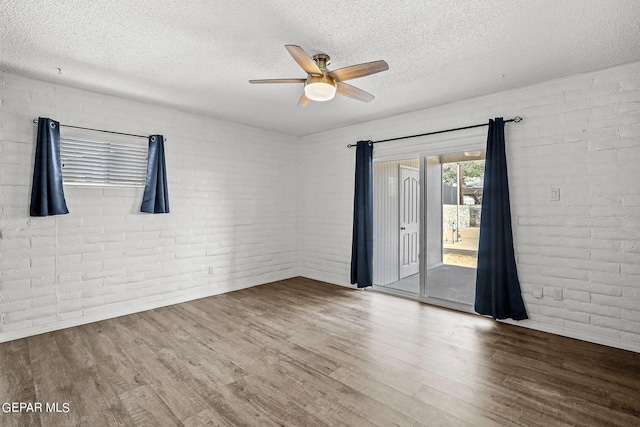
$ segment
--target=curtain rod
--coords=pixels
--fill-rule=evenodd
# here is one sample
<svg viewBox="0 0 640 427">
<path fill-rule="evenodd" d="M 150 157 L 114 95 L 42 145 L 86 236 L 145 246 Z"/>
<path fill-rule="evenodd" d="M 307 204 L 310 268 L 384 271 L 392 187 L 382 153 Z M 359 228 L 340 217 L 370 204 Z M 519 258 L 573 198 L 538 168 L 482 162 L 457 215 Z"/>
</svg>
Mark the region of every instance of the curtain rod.
<svg viewBox="0 0 640 427">
<path fill-rule="evenodd" d="M 437 134 L 455 131 L 468 129 L 486 126 L 488 126 L 488 122 L 483 124 L 480 124 L 442 130 L 420 134 L 406 136 L 386 139 L 377 141 L 371 141 L 372 144 L 392 141 L 406 139 Z M 517 123 L 523 120 L 520 116 L 517 116 L 512 119 L 504 120 L 504 123 L 511 122 Z M 348 144 L 346 148 L 351 148 L 356 146 L 356 144 Z"/>
<path fill-rule="evenodd" d="M 84 130 L 99 132 L 113 134 L 128 136 L 142 138 L 147 139 L 150 137 L 148 136 L 125 133 L 106 130 L 97 129 L 84 127 L 75 126 L 62 124 L 59 124 L 59 126 Z M 38 123 L 38 119 L 33 119 L 33 123 Z M 166 142 L 167 140 L 163 135 L 163 141 Z"/>
</svg>

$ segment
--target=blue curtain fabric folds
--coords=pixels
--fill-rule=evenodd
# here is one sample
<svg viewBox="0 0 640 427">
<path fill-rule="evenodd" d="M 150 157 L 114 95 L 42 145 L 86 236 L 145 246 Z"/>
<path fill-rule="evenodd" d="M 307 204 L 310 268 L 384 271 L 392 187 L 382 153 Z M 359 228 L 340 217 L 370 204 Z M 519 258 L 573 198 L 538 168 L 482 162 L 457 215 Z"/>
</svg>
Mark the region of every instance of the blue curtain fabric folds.
<svg viewBox="0 0 640 427">
<path fill-rule="evenodd" d="M 141 208 L 141 212 L 152 213 L 170 213 L 166 169 L 164 146 L 164 137 L 161 135 L 151 135 L 149 138 L 148 161 L 145 188 Z"/>
<path fill-rule="evenodd" d="M 501 117 L 489 121 L 489 127 L 487 141 L 485 169 L 480 228 L 476 284 L 475 311 L 481 314 L 490 316 L 496 319 L 507 319 L 522 320 L 528 318 L 522 296 L 516 266 L 513 243 L 504 132 L 504 122 Z"/>
<path fill-rule="evenodd" d="M 65 214 L 69 213 L 64 196 L 61 167 L 60 152 L 60 136 L 59 123 L 49 118 L 38 118 L 37 140 L 31 196 L 30 216 L 45 216 Z"/>
<path fill-rule="evenodd" d="M 356 153 L 355 180 L 352 246 L 351 271 L 351 284 L 357 284 L 357 288 L 372 286 L 373 278 L 373 178 L 372 163 L 373 145 L 371 141 L 358 141 Z"/>
</svg>

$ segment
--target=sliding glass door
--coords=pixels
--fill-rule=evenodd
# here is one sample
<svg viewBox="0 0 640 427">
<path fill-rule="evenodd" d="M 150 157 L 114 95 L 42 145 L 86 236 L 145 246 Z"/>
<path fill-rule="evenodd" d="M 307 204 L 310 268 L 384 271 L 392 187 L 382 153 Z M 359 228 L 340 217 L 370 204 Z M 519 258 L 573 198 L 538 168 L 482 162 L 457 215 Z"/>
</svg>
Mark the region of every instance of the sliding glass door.
<svg viewBox="0 0 640 427">
<path fill-rule="evenodd" d="M 483 192 L 484 151 L 468 151 L 400 160 L 374 162 L 374 288 L 381 290 L 439 305 L 470 311 L 475 299 L 475 285 L 481 205 Z"/>
</svg>

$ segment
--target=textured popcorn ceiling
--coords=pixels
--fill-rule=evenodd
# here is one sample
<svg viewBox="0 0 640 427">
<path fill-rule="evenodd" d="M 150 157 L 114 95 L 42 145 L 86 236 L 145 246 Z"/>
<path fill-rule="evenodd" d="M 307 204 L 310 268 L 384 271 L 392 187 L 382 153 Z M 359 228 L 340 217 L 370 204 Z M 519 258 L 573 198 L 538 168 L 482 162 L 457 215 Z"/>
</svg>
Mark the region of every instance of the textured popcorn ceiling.
<svg viewBox="0 0 640 427">
<path fill-rule="evenodd" d="M 296 135 L 302 135 L 588 71 L 640 60 L 640 2 L 636 0 L 431 0 L 407 2 L 383 0 L 304 1 L 278 0 L 198 0 L 190 1 L 144 0 L 39 1 L 31 0 L 0 0 L 0 67 L 2 71 L 111 94 L 158 103 L 212 117 Z M 284 44 L 298 44 L 311 55 L 321 52 L 331 55 L 331 69 L 379 59 L 387 60 L 391 70 L 349 82 L 377 96 L 370 104 L 341 97 L 304 108 L 296 107 L 303 85 L 249 85 L 248 79 L 306 76 L 285 50 Z"/>
</svg>

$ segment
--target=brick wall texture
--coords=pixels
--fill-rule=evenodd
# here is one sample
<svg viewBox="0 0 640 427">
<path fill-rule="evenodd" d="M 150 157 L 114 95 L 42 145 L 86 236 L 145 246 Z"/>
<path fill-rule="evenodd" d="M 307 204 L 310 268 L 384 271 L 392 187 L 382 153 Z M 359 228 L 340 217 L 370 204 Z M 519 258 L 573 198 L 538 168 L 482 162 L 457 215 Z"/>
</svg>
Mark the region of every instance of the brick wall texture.
<svg viewBox="0 0 640 427">
<path fill-rule="evenodd" d="M 297 138 L 219 121 L 132 101 L 0 74 L 0 332 L 12 331 L 89 315 L 112 312 L 144 305 L 217 293 L 298 275 L 298 203 L 294 196 L 299 193 Z M 171 213 L 164 216 L 139 213 L 143 188 L 108 188 L 65 185 L 65 196 L 71 214 L 40 218 L 28 217 L 37 125 L 31 121 L 38 116 L 55 118 L 59 123 L 138 134 L 164 134 Z M 73 131 L 61 127 L 62 136 Z M 91 138 L 107 137 L 92 132 Z"/>
<path fill-rule="evenodd" d="M 361 139 L 380 139 L 486 122 L 490 117 L 522 115 L 524 122 L 505 125 L 516 257 L 523 293 L 533 328 L 556 328 L 606 340 L 640 346 L 640 68 L 640 62 L 619 67 L 390 117 L 298 138 L 211 119 L 156 106 L 0 73 L 0 332 L 10 332 L 90 316 L 172 301 L 222 292 L 300 275 L 349 287 L 354 159 L 355 150 L 345 146 Z M 64 186 L 70 215 L 44 218 L 28 217 L 36 127 L 31 121 L 38 116 L 53 118 L 63 123 L 134 133 L 161 133 L 165 135 L 171 209 L 170 215 L 139 214 L 142 189 Z M 376 159 L 395 159 L 484 148 L 487 128 L 482 128 L 376 145 Z M 560 188 L 561 201 L 550 201 L 550 188 Z M 543 298 L 533 298 L 532 288 L 542 286 Z M 561 302 L 552 298 L 555 288 L 564 291 Z"/>
<path fill-rule="evenodd" d="M 589 339 L 600 337 L 606 342 L 640 350 L 640 65 L 636 63 L 597 72 L 585 74 L 511 91 L 485 96 L 304 137 L 301 158 L 303 189 L 301 211 L 301 275 L 338 284 L 349 285 L 349 276 L 355 149 L 347 149 L 345 145 L 361 140 L 377 140 L 487 122 L 489 118 L 523 116 L 523 122 L 505 125 L 513 227 L 519 275 L 526 305 L 531 319 L 529 326 L 540 329 L 550 329 Z M 387 160 L 483 149 L 486 143 L 486 127 L 379 144 L 374 148 L 374 158 Z M 551 188 L 560 188 L 561 201 L 550 201 Z M 532 298 L 533 286 L 543 287 L 543 299 Z M 553 300 L 554 289 L 563 290 L 563 301 Z"/>
</svg>

